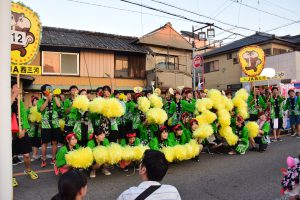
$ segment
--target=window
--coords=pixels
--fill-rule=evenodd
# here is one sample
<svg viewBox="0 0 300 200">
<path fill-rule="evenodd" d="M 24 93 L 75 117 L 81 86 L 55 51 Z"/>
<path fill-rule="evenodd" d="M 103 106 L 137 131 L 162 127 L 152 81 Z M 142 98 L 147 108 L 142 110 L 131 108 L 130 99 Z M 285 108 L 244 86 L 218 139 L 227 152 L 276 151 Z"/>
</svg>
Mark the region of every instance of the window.
<svg viewBox="0 0 300 200">
<path fill-rule="evenodd" d="M 238 58 L 233 58 L 233 64 L 238 64 L 239 63 Z"/>
<path fill-rule="evenodd" d="M 177 56 L 165 55 L 156 55 L 155 69 L 156 68 L 166 69 L 173 70 L 178 70 L 178 58 Z"/>
<path fill-rule="evenodd" d="M 215 61 L 213 61 L 204 63 L 204 73 L 214 72 L 215 71 L 219 71 L 219 61 L 217 60 Z"/>
<path fill-rule="evenodd" d="M 120 55 L 115 55 L 115 77 L 119 77 L 120 78 L 125 77 L 129 77 L 128 72 L 128 56 Z"/>
<path fill-rule="evenodd" d="M 228 53 L 227 56 L 227 60 L 233 59 L 232 58 L 232 53 Z"/>
<path fill-rule="evenodd" d="M 42 60 L 43 74 L 47 74 L 66 75 L 79 75 L 79 54 L 77 53 L 69 53 L 55 52 L 43 51 L 42 54 Z"/>
<path fill-rule="evenodd" d="M 263 50 L 265 54 L 265 56 L 270 56 L 271 54 L 271 49 L 270 48 L 268 49 L 263 49 Z"/>
<path fill-rule="evenodd" d="M 282 54 L 287 52 L 286 49 L 283 49 L 273 48 L 273 55 L 277 55 Z"/>
</svg>

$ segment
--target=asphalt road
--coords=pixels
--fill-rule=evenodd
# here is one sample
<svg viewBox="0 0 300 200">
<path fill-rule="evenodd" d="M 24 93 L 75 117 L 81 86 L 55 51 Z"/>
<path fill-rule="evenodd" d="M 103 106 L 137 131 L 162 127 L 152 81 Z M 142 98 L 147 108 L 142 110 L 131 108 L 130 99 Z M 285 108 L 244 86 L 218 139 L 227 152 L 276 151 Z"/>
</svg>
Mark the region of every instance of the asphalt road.
<svg viewBox="0 0 300 200">
<path fill-rule="evenodd" d="M 182 199 L 196 200 L 269 200 L 280 199 L 280 183 L 281 175 L 280 168 L 286 167 L 285 160 L 288 155 L 297 156 L 300 149 L 300 140 L 286 135 L 283 142 L 272 143 L 265 153 L 251 152 L 247 152 L 246 155 L 222 155 L 218 154 L 210 155 L 201 153 L 200 162 L 187 161 L 176 164 L 172 164 L 163 182 L 164 183 L 176 186 L 181 195 Z M 111 176 L 105 176 L 99 172 L 96 178 L 88 180 L 88 193 L 85 199 L 90 200 L 105 200 L 116 199 L 121 192 L 131 186 L 138 185 L 140 181 L 138 174 L 127 176 L 129 174 L 118 169 L 114 169 Z M 57 191 L 57 183 L 58 177 L 54 176 L 54 172 L 43 172 L 39 173 L 39 180 L 33 181 L 28 177 L 21 174 L 24 165 L 20 164 L 14 167 L 14 171 L 19 176 L 16 176 L 19 183 L 18 187 L 14 189 L 14 199 L 27 200 L 45 200 L 50 199 Z M 39 166 L 40 162 L 33 162 L 33 170 L 41 170 Z M 51 170 L 53 166 L 47 166 L 46 170 Z"/>
</svg>

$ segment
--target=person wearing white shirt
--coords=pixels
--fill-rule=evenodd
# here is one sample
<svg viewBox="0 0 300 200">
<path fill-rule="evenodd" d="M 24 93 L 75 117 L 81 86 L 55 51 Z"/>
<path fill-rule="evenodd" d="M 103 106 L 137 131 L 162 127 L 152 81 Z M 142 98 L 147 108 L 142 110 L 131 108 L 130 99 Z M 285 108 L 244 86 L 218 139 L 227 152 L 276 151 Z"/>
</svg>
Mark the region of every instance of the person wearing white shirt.
<svg viewBox="0 0 300 200">
<path fill-rule="evenodd" d="M 139 168 L 139 172 L 140 176 L 143 181 L 136 187 L 132 187 L 122 193 L 117 199 L 118 200 L 177 200 L 182 200 L 178 191 L 175 187 L 170 185 L 160 184 L 162 180 L 167 172 L 168 168 L 168 163 L 163 153 L 159 151 L 151 150 L 146 150 L 143 158 Z"/>
</svg>

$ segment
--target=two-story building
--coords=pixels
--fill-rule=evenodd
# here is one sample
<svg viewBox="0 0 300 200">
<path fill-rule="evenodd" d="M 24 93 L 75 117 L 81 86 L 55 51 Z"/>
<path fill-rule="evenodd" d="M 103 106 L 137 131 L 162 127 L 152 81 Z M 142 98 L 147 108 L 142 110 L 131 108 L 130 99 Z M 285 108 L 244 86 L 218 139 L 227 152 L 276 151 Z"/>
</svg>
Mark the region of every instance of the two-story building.
<svg viewBox="0 0 300 200">
<path fill-rule="evenodd" d="M 276 71 L 281 71 L 285 72 L 289 75 L 288 71 L 295 70 L 300 63 L 294 63 L 288 66 L 284 65 L 276 67 L 275 66 L 274 62 L 269 61 L 269 57 L 280 55 L 279 59 L 289 58 L 290 52 L 293 52 L 299 50 L 299 36 L 289 36 L 279 37 L 274 35 L 258 32 L 250 36 L 233 42 L 229 44 L 205 53 L 203 54 L 204 62 L 204 66 L 205 88 L 215 88 L 223 90 L 236 90 L 242 87 L 242 84 L 240 83 L 240 79 L 243 75 L 241 68 L 238 61 L 237 54 L 240 49 L 246 46 L 251 45 L 257 45 L 261 47 L 264 51 L 266 56 L 266 67 L 271 67 L 276 69 Z M 298 54 L 296 52 L 291 54 L 293 54 L 297 57 Z M 300 79 L 300 76 L 295 78 Z M 265 85 L 268 83 L 264 83 Z"/>
</svg>

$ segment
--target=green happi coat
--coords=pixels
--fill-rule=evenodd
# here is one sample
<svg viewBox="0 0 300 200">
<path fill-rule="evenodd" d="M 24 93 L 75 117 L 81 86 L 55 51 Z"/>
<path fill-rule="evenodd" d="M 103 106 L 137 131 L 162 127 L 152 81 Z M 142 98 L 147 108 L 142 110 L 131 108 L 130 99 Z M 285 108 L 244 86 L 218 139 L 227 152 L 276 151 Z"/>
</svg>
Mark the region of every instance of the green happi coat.
<svg viewBox="0 0 300 200">
<path fill-rule="evenodd" d="M 29 121 L 29 119 L 28 120 L 30 128 L 27 131 L 29 137 L 41 137 L 41 123 L 34 122 L 34 123 Z M 27 115 L 29 118 L 30 111 L 30 109 L 33 107 L 29 107 L 27 110 Z"/>
<path fill-rule="evenodd" d="M 253 114 L 256 115 L 260 112 L 259 111 L 263 110 L 267 108 L 267 105 L 264 99 L 261 95 L 255 98 L 257 99 L 255 101 L 254 96 L 252 93 L 251 95 L 249 95 L 247 103 L 248 105 L 249 114 Z M 260 109 L 256 108 L 257 105 L 261 107 Z"/>
<path fill-rule="evenodd" d="M 190 101 L 185 100 L 181 100 L 182 112 L 182 113 L 187 112 L 190 114 L 193 114 L 195 110 L 195 105 L 196 101 L 195 99 L 191 99 Z"/>
<path fill-rule="evenodd" d="M 105 117 L 100 114 L 94 113 L 90 113 L 89 116 L 94 130 L 98 127 L 102 127 L 104 132 L 107 137 L 110 133 L 111 125 L 110 119 L 109 119 Z"/>
<path fill-rule="evenodd" d="M 174 135 L 176 134 L 174 132 L 170 132 L 168 135 L 169 142 L 170 141 L 174 142 L 175 143 L 171 146 L 179 145 L 178 144 L 182 145 L 188 143 L 190 140 L 190 138 L 183 132 L 181 136 Z"/>
<path fill-rule="evenodd" d="M 133 120 L 133 115 L 135 107 L 135 103 L 131 100 L 131 101 L 126 102 L 126 112 L 124 118 L 125 118 L 125 122 L 127 123 L 131 123 Z"/>
<path fill-rule="evenodd" d="M 168 139 L 161 141 L 159 141 L 157 137 L 156 137 L 152 138 L 152 139 L 149 144 L 150 149 L 155 150 L 160 150 L 164 147 L 168 147 L 169 146 L 171 147 L 175 145 L 175 142 L 168 138 Z"/>
<path fill-rule="evenodd" d="M 69 126 L 75 126 L 75 124 L 77 121 L 79 116 L 78 113 L 79 112 L 78 109 L 72 107 L 72 103 L 74 101 L 70 98 L 66 99 L 63 103 L 63 107 L 64 109 L 66 124 L 64 125 Z M 72 108 L 70 109 L 69 113 L 66 113 L 66 112 L 71 106 Z"/>
<path fill-rule="evenodd" d="M 59 121 L 59 117 L 58 112 L 60 111 L 60 107 L 57 106 L 55 101 L 54 96 L 51 102 L 48 102 L 48 107 L 47 105 L 43 111 L 40 111 L 41 108 L 45 101 L 46 101 L 44 96 L 43 98 L 39 99 L 37 103 L 37 109 L 42 115 L 42 129 L 60 128 Z M 51 114 L 49 109 L 51 109 L 52 115 L 52 119 L 50 119 L 50 116 Z M 52 102 L 52 110 L 50 105 Z M 51 125 L 52 122 L 52 127 Z"/>
<path fill-rule="evenodd" d="M 30 125 L 29 124 L 26 110 L 23 102 L 21 100 L 20 102 L 20 113 L 21 117 L 20 115 L 21 119 L 20 117 L 21 124 L 21 128 L 24 129 L 22 130 L 27 129 L 27 131 L 30 129 Z M 18 133 L 16 133 L 16 136 L 18 136 Z M 17 104 L 17 101 L 14 103 Z M 18 113 L 15 114 L 18 115 Z"/>
<path fill-rule="evenodd" d="M 247 150 L 249 146 L 248 131 L 248 130 L 245 125 L 241 128 L 240 128 L 236 126 L 233 130 L 235 134 L 239 137 L 239 140 L 236 146 L 235 147 L 236 152 L 238 152 L 240 154 L 244 154 Z"/>
<path fill-rule="evenodd" d="M 283 118 L 283 106 L 284 106 L 283 104 L 285 99 L 283 98 L 285 97 L 279 96 L 277 97 L 279 108 L 279 118 Z M 269 101 L 271 103 L 270 112 L 270 117 L 271 119 L 275 119 L 276 118 L 275 113 L 275 100 L 272 96 Z"/>
<path fill-rule="evenodd" d="M 85 139 L 89 139 L 91 134 L 93 134 L 93 130 L 94 131 L 92 124 L 91 126 L 91 120 L 89 111 L 83 112 L 79 110 L 77 113 L 78 116 L 77 117 L 78 120 L 76 121 L 74 126 L 73 131 L 76 135 L 77 138 L 80 142 L 82 139 L 82 124 L 88 126 L 87 134 L 87 138 Z"/>
<path fill-rule="evenodd" d="M 141 143 L 140 139 L 136 137 L 134 142 L 133 145 L 129 145 L 132 146 L 139 146 Z M 120 145 L 124 147 L 128 145 L 128 143 L 126 139 L 124 138 L 120 141 Z"/>
<path fill-rule="evenodd" d="M 132 129 L 134 130 L 138 129 L 140 124 L 142 123 L 141 121 L 141 117 L 143 113 L 136 107 L 135 106 L 132 116 Z M 137 105 L 136 103 L 135 105 Z"/>
<path fill-rule="evenodd" d="M 291 103 L 292 99 L 290 98 L 289 97 L 286 101 L 286 102 L 283 108 L 285 109 L 283 110 L 288 110 L 290 115 L 292 115 L 299 116 L 300 114 L 300 98 L 294 98 L 295 103 L 294 104 L 294 108 L 292 108 L 292 104 Z"/>
<path fill-rule="evenodd" d="M 103 143 L 102 141 L 99 145 L 98 142 L 97 143 L 96 139 L 94 139 L 90 140 L 87 144 L 87 147 L 91 148 L 92 150 L 96 147 L 100 145 L 102 146 L 106 146 L 106 147 L 110 145 L 110 143 L 108 139 L 106 138 L 104 138 Z"/>
<path fill-rule="evenodd" d="M 166 112 L 168 116 L 168 118 L 172 117 L 173 115 L 176 111 L 176 105 L 174 101 L 172 100 L 166 100 L 164 103 L 163 108 Z"/>
<path fill-rule="evenodd" d="M 183 130 L 183 132 L 186 136 L 186 137 L 189 142 L 191 138 L 192 139 L 193 136 L 190 125 L 188 124 L 190 123 L 185 124 L 182 122 L 180 122 L 181 126 Z"/>
<path fill-rule="evenodd" d="M 71 150 L 65 145 L 61 147 L 58 151 L 56 155 L 56 161 L 55 163 L 57 168 L 59 168 L 67 164 L 65 157 L 65 155 Z M 78 149 L 79 147 L 79 145 L 76 145 L 74 148 L 74 150 Z"/>
<path fill-rule="evenodd" d="M 138 129 L 140 134 L 140 138 L 141 142 L 145 145 L 149 143 L 154 137 L 155 136 L 155 132 L 159 131 L 158 130 L 158 125 L 154 124 L 147 125 L 147 126 L 143 124 L 139 124 Z"/>
<path fill-rule="evenodd" d="M 267 144 L 267 136 L 269 135 L 270 129 L 270 123 L 266 121 L 260 130 L 262 130 L 264 132 L 262 136 L 261 135 L 261 140 L 263 144 Z"/>
</svg>

